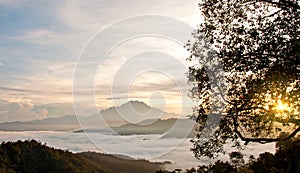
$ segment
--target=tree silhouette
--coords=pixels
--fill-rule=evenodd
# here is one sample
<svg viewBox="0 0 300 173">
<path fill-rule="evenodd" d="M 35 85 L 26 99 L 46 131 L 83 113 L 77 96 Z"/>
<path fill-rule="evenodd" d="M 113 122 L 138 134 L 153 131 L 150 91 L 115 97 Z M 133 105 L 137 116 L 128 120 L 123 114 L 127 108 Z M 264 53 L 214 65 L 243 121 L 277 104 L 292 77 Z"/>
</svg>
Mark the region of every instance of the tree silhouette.
<svg viewBox="0 0 300 173">
<path fill-rule="evenodd" d="M 245 161 L 243 158 L 243 157 L 242 153 L 234 151 L 234 152 L 229 153 L 230 161 L 231 164 L 234 168 L 236 173 L 237 171 L 238 173 L 238 168 L 244 165 Z"/>
<path fill-rule="evenodd" d="M 244 163 L 243 155 L 239 152 L 231 152 L 229 155 L 231 160 L 226 162 L 219 160 L 215 162 L 208 165 L 200 165 L 197 170 L 193 168 L 185 172 L 217 173 L 234 173 L 238 172 L 245 173 L 264 173 L 268 172 L 277 173 L 300 173 L 300 138 L 291 138 L 286 142 L 280 141 L 276 143 L 276 151 L 274 154 L 266 152 L 260 154 L 256 160 L 252 154 L 249 158 L 249 162 L 245 164 Z"/>
<path fill-rule="evenodd" d="M 250 163 L 248 166 L 246 164 L 245 168 L 252 170 L 252 171 L 261 173 L 266 172 L 280 172 L 291 173 L 300 172 L 300 161 L 299 163 L 300 155 L 300 139 L 298 138 L 292 138 L 285 142 L 279 141 L 281 142 L 277 142 L 276 147 L 276 152 L 274 155 L 270 153 L 262 153 L 256 161 Z"/>
<path fill-rule="evenodd" d="M 300 97 L 300 84 L 300 60 L 299 56 L 300 44 L 299 36 L 300 30 L 300 8 L 299 1 L 293 0 L 235 0 L 227 1 L 205 0 L 199 6 L 205 20 L 193 34 L 195 42 L 188 42 L 187 47 L 191 54 L 188 60 L 194 63 L 188 69 L 188 78 L 193 87 L 190 91 L 190 96 L 200 104 L 194 110 L 194 115 L 199 123 L 199 133 L 193 141 L 194 146 L 192 150 L 197 158 L 204 156 L 215 157 L 219 153 L 224 153 L 223 146 L 229 140 L 233 141 L 234 147 L 242 146 L 242 140 L 246 145 L 250 142 L 268 143 L 269 142 L 286 141 L 297 135 L 300 130 Z M 214 116 L 213 109 L 218 100 L 222 100 L 222 110 L 220 122 L 216 125 L 206 123 L 210 116 Z M 205 136 L 203 129 L 209 125 L 214 129 L 211 135 Z M 282 132 L 290 133 L 284 137 L 278 136 Z M 213 97 L 217 90 L 220 97 Z M 202 140 L 204 135 L 207 139 Z M 218 71 L 222 67 L 222 72 Z"/>
</svg>

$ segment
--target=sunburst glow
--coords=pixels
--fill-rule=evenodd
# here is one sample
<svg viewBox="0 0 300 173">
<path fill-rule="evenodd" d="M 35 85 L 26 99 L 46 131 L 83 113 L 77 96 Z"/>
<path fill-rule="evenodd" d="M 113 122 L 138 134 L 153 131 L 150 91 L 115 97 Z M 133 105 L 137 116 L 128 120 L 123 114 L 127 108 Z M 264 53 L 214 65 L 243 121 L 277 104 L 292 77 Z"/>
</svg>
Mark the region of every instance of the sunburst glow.
<svg viewBox="0 0 300 173">
<path fill-rule="evenodd" d="M 289 109 L 288 104 L 281 101 L 282 100 L 277 100 L 276 110 L 281 111 L 285 111 Z"/>
</svg>

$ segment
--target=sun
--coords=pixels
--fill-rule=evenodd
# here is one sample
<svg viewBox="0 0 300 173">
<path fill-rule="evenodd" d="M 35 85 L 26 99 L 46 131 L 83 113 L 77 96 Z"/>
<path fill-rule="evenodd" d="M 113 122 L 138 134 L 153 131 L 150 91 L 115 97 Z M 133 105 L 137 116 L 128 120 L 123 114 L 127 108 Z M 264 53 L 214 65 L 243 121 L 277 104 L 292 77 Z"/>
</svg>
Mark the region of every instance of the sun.
<svg viewBox="0 0 300 173">
<path fill-rule="evenodd" d="M 276 110 L 281 112 L 284 111 L 288 110 L 289 109 L 288 104 L 281 101 L 282 100 L 277 100 L 276 109 Z"/>
</svg>

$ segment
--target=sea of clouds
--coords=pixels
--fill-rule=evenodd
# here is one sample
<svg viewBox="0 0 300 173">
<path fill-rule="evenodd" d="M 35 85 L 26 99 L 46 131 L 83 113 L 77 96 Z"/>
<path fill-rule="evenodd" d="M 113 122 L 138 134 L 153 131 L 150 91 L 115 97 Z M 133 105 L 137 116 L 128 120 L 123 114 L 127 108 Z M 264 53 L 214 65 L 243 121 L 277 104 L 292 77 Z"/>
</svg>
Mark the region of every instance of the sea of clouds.
<svg viewBox="0 0 300 173">
<path fill-rule="evenodd" d="M 197 167 L 197 165 L 208 164 L 214 160 L 206 159 L 197 160 L 190 151 L 191 146 L 190 139 L 168 138 L 163 138 L 159 135 L 136 135 L 122 136 L 110 134 L 88 133 L 90 134 L 67 132 L 45 131 L 27 131 L 23 132 L 0 132 L 0 142 L 9 141 L 35 139 L 53 147 L 74 152 L 94 151 L 99 152 L 113 154 L 122 154 L 134 158 L 151 160 L 152 161 L 170 161 L 173 163 L 165 167 L 171 170 L 176 168 L 187 169 L 185 168 Z M 274 144 L 259 145 L 257 144 L 251 144 L 242 151 L 246 159 L 251 155 L 257 157 L 260 153 L 266 151 L 274 153 Z M 222 155 L 219 159 L 224 160 L 228 158 Z M 232 150 L 229 145 L 226 146 L 227 150 Z"/>
</svg>

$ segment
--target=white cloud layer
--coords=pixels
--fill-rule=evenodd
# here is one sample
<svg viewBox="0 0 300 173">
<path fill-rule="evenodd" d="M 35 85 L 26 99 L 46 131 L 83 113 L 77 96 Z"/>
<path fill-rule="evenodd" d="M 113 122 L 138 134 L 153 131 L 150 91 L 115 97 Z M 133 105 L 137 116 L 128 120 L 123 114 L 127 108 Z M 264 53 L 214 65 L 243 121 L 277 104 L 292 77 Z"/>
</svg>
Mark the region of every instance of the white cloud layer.
<svg viewBox="0 0 300 173">
<path fill-rule="evenodd" d="M 0 100 L 0 123 L 2 122 L 21 121 L 25 121 L 43 119 L 52 117 L 59 117 L 67 115 L 74 115 L 74 111 L 73 106 L 72 104 L 54 104 L 36 105 L 29 99 L 23 99 L 25 98 L 20 99 L 16 98 L 10 98 L 10 101 Z"/>
<path fill-rule="evenodd" d="M 45 109 L 38 109 L 34 110 L 34 106 L 32 103 L 23 101 L 19 102 L 15 101 L 16 102 L 10 102 L 0 101 L 0 122 L 15 121 L 23 121 L 35 119 L 40 119 L 47 118 L 48 111 Z"/>
<path fill-rule="evenodd" d="M 63 149 L 70 150 L 74 152 L 95 151 L 100 152 L 104 152 L 112 154 L 121 154 L 136 158 L 141 158 L 150 159 L 153 161 L 170 161 L 174 164 L 167 165 L 167 169 L 173 170 L 176 168 L 180 168 L 185 169 L 198 166 L 198 165 L 211 163 L 213 160 L 205 158 L 199 160 L 195 159 L 190 149 L 192 146 L 188 139 L 183 140 L 181 144 L 177 146 L 179 138 L 165 138 L 158 141 L 154 140 L 149 141 L 152 137 L 157 137 L 157 135 L 138 135 L 124 136 L 122 141 L 119 136 L 113 135 L 95 134 L 93 139 L 88 139 L 83 133 L 61 132 L 0 132 L 0 141 L 8 141 L 34 139 L 44 142 L 48 145 Z M 271 143 L 269 144 L 249 144 L 242 152 L 244 155 L 244 159 L 247 160 L 251 154 L 257 157 L 262 152 L 269 152 L 274 153 L 275 145 Z M 232 151 L 229 145 L 226 146 L 227 151 Z M 228 159 L 226 156 L 218 158 L 222 160 Z M 159 157 L 152 157 L 157 156 Z"/>
</svg>

